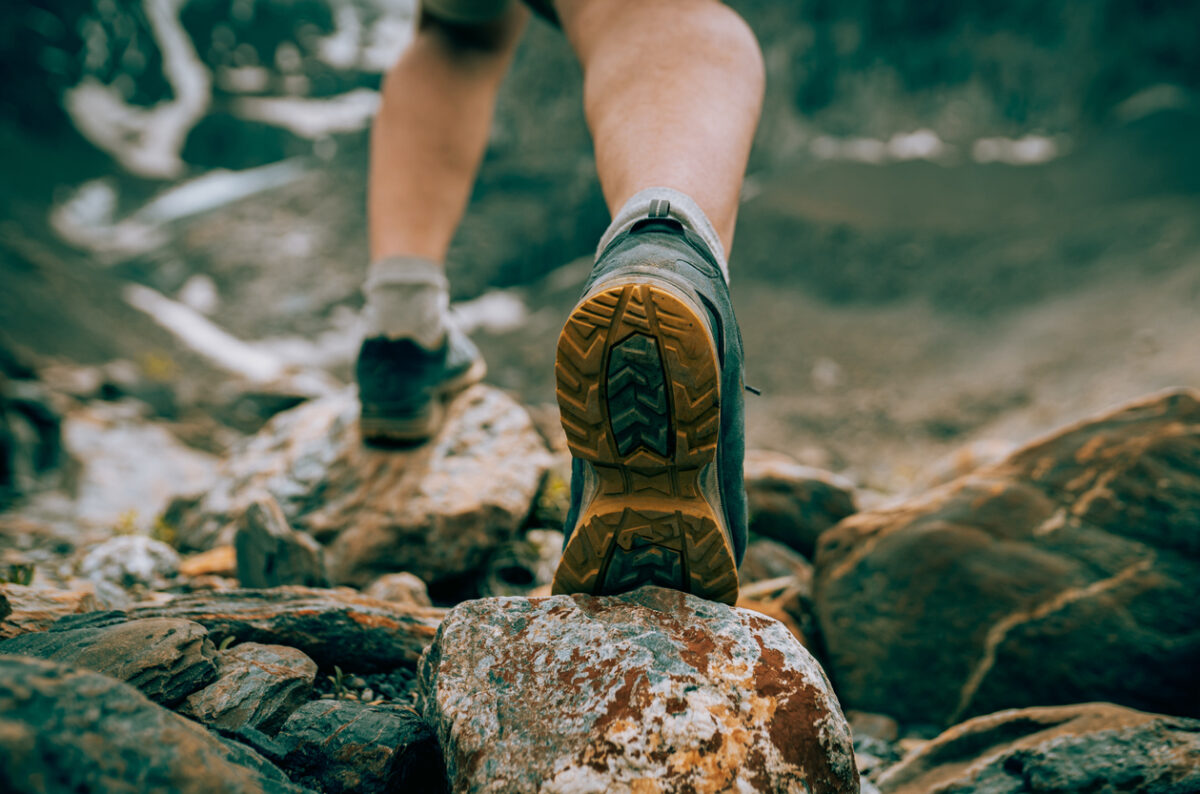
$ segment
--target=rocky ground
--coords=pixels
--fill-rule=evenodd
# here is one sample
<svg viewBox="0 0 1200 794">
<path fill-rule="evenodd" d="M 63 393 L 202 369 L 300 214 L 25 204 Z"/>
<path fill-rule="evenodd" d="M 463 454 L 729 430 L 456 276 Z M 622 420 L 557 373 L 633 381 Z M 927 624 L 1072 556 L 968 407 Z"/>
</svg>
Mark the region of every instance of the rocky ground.
<svg viewBox="0 0 1200 794">
<path fill-rule="evenodd" d="M 875 507 L 853 482 L 776 452 L 755 450 L 746 457 L 753 538 L 741 572 L 742 598 L 734 609 L 654 587 L 615 597 L 548 596 L 560 545 L 567 462 L 558 440 L 507 394 L 483 384 L 459 397 L 437 439 L 411 450 L 370 450 L 358 441 L 353 393 L 343 390 L 284 411 L 219 457 L 184 446 L 131 397 L 108 403 L 64 395 L 25 371 L 7 376 L 5 454 L 32 489 L 0 516 L 5 572 L 0 588 L 0 774 L 7 791 L 438 791 L 1190 792 L 1200 788 L 1200 694 L 1192 673 L 1200 664 L 1200 391 L 1176 388 L 1061 429 L 987 464 L 964 457 L 947 482 Z"/>
<path fill-rule="evenodd" d="M 614 598 L 550 597 L 570 471 L 551 386 L 553 343 L 588 268 L 587 253 L 605 224 L 570 54 L 556 31 L 536 22 L 505 86 L 480 183 L 448 263 L 458 316 L 486 353 L 490 376 L 455 402 L 443 433 L 425 447 L 378 451 L 359 444 L 351 379 L 365 262 L 365 134 L 382 66 L 403 43 L 411 3 L 347 0 L 179 3 L 174 18 L 80 0 L 49 11 L 34 3 L 0 31 L 0 67 L 29 73 L 0 104 L 0 143 L 10 155 L 0 200 L 0 791 L 480 791 L 1137 792 L 1200 792 L 1200 374 L 1200 179 L 1197 63 L 1187 3 L 920 7 L 735 1 L 763 41 L 770 85 L 731 260 L 749 381 L 747 471 L 752 536 L 733 609 L 653 587 Z M 88 58 L 49 68 L 74 47 Z"/>
</svg>

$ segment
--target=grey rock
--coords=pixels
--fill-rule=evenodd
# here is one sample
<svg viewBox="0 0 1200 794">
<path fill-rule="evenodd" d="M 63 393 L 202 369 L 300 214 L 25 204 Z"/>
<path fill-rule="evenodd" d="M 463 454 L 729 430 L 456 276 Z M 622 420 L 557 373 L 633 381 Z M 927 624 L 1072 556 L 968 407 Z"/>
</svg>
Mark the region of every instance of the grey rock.
<svg viewBox="0 0 1200 794">
<path fill-rule="evenodd" d="M 149 531 L 155 519 L 176 495 L 202 491 L 212 484 L 217 465 L 215 456 L 186 447 L 164 426 L 141 418 L 140 404 L 133 402 L 111 403 L 95 402 L 68 414 L 63 425 L 64 445 L 80 465 L 77 477 L 75 512 L 79 522 L 88 526 L 109 527 L 127 524 L 140 531 Z"/>
<path fill-rule="evenodd" d="M 803 465 L 788 456 L 775 452 L 750 450 L 745 457 L 745 477 L 750 532 L 781 542 L 812 560 L 819 535 L 856 510 L 852 483 L 840 476 L 812 467 Z"/>
<path fill-rule="evenodd" d="M 432 602 L 429 597 L 426 584 L 418 577 L 408 572 L 386 574 L 375 581 L 363 592 L 367 597 L 398 604 L 418 606 L 431 606 Z"/>
<path fill-rule="evenodd" d="M 648 587 L 614 597 L 493 598 L 463 603 L 450 611 L 419 669 L 424 713 L 437 729 L 453 790 L 483 792 L 631 792 L 652 780 L 659 790 L 858 792 L 849 728 L 821 667 L 780 623 L 758 614 L 659 588 Z"/>
<path fill-rule="evenodd" d="M 269 734 L 275 733 L 291 713 L 308 699 L 317 671 L 317 665 L 299 650 L 285 646 L 244 643 L 220 652 L 217 661 L 217 678 L 213 683 L 189 696 L 180 710 L 204 723 L 230 730 L 248 727 Z"/>
<path fill-rule="evenodd" d="M 1025 446 L 1003 461 L 904 502 L 849 517 L 822 536 L 816 564 L 815 606 L 831 670 L 847 708 L 888 713 L 905 723 L 954 724 L 967 717 L 1017 707 L 1108 701 L 1148 711 L 1200 716 L 1200 695 L 1193 672 L 1200 664 L 1200 391 L 1174 390 L 1143 399 Z"/>
<path fill-rule="evenodd" d="M 446 790 L 445 775 L 434 732 L 412 708 L 392 705 L 369 705 L 357 702 L 324 700 L 306 703 L 288 719 L 278 737 L 278 742 L 286 751 L 283 764 L 293 779 L 330 794 L 408 791 L 435 794 Z"/>
<path fill-rule="evenodd" d="M 130 684 L 157 703 L 171 707 L 216 677 L 215 649 L 204 627 L 191 621 L 175 619 L 146 619 L 120 623 L 99 628 L 85 628 L 24 634 L 0 643 L 0 654 L 13 654 L 53 660 L 94 670 Z"/>
<path fill-rule="evenodd" d="M 291 529 L 285 516 L 273 497 L 264 494 L 246 508 L 234 538 L 238 581 L 243 587 L 262 588 L 284 585 L 325 586 L 327 582 L 322 549 L 314 539 Z"/>
<path fill-rule="evenodd" d="M 198 725 L 155 704 L 132 687 L 99 673 L 72 669 L 59 663 L 13 656 L 0 656 L 0 782 L 9 794 L 40 794 L 64 791 L 82 792 L 210 794 L 217 791 L 238 794 L 300 794 L 308 790 L 290 782 L 280 771 L 246 749 L 226 746 Z"/>
<path fill-rule="evenodd" d="M 943 794 L 1050 794 L 1054 792 L 1128 792 L 1132 794 L 1187 794 L 1200 790 L 1200 720 L 1149 714 L 1102 702 L 1067 706 L 1010 710 L 973 719 L 950 729 L 881 775 L 877 781 L 883 794 L 925 794 L 933 790 Z"/>
<path fill-rule="evenodd" d="M 180 596 L 163 605 L 137 606 L 125 611 L 99 612 L 65 618 L 55 625 L 54 631 L 119 624 L 132 619 L 173 618 L 194 621 L 204 626 L 218 643 L 231 636 L 235 641 L 285 645 L 298 648 L 323 667 L 340 666 L 347 670 L 385 670 L 400 666 L 414 666 L 422 651 L 432 641 L 444 611 L 436 608 L 397 605 L 365 597 L 349 589 L 329 590 L 282 586 L 274 589 L 217 591 Z"/>
<path fill-rule="evenodd" d="M 80 574 L 100 585 L 107 583 L 123 588 L 141 586 L 153 589 L 163 588 L 178 572 L 180 561 L 178 553 L 169 545 L 149 537 L 137 535 L 115 537 L 97 546 L 85 556 L 80 564 Z"/>
<path fill-rule="evenodd" d="M 791 576 L 811 583 L 813 572 L 812 564 L 800 554 L 785 544 L 766 538 L 754 538 L 747 544 L 746 553 L 739 571 L 739 583 L 746 584 Z"/>
<path fill-rule="evenodd" d="M 216 486 L 198 498 L 176 501 L 166 519 L 178 529 L 181 548 L 199 550 L 230 540 L 243 509 L 264 491 L 274 496 L 290 526 L 325 544 L 329 575 L 332 581 L 364 586 L 381 574 L 407 570 L 429 583 L 479 572 L 493 551 L 514 535 L 530 512 L 531 504 L 550 461 L 549 453 L 524 409 L 499 390 L 481 385 L 468 390 L 450 405 L 444 427 L 429 443 L 406 450 L 381 450 L 363 446 L 357 427 L 357 402 L 352 390 L 310 402 L 276 416 L 264 429 L 236 449 L 223 466 Z"/>
</svg>

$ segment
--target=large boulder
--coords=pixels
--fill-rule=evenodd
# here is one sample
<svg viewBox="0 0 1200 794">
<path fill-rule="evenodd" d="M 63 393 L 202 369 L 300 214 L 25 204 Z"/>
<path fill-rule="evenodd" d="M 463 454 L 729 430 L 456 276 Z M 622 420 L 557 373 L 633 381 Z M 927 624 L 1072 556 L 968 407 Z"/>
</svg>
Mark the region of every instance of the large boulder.
<svg viewBox="0 0 1200 794">
<path fill-rule="evenodd" d="M 273 496 L 293 529 L 309 533 L 328 546 L 327 562 L 332 580 L 364 586 L 382 574 L 405 570 L 430 583 L 479 571 L 494 550 L 514 536 L 529 513 L 535 495 L 550 462 L 549 453 L 524 409 L 501 391 L 480 384 L 453 401 L 442 429 L 428 444 L 406 449 L 374 449 L 362 444 L 357 425 L 358 403 L 351 390 L 279 414 L 258 434 L 236 449 L 224 465 L 217 486 L 195 500 L 177 502 L 168 516 L 184 549 L 201 549 L 232 540 L 238 516 L 264 491 Z"/>
<path fill-rule="evenodd" d="M 759 614 L 651 586 L 621 596 L 504 597 L 465 602 L 450 611 L 419 668 L 423 710 L 438 732 L 451 786 L 455 791 L 502 792 L 759 791 L 858 792 L 850 733 L 830 685 L 818 664 L 781 624 Z"/>
<path fill-rule="evenodd" d="M 1160 394 L 1067 429 L 1022 448 L 1003 461 L 898 506 L 850 516 L 822 538 L 817 560 L 816 609 L 838 693 L 850 708 L 888 713 L 904 720 L 947 724 L 1004 708 L 1105 700 L 1156 712 L 1200 716 L 1200 695 L 1193 672 L 1200 668 L 1200 393 L 1182 390 Z"/>
<path fill-rule="evenodd" d="M 131 621 L 103 627 L 29 633 L 0 643 L 0 654 L 21 655 L 54 660 L 97 671 L 133 685 L 149 698 L 166 706 L 174 705 L 216 678 L 216 651 L 204 628 L 198 624 L 187 620 L 157 618 Z"/>
<path fill-rule="evenodd" d="M 1177 794 L 1200 791 L 1200 721 L 1145 713 L 1103 703 L 1010 710 L 972 719 L 949 730 L 881 775 L 878 787 L 886 794 L 977 794 L 1020 794 L 1062 792 L 1127 792 L 1131 794 Z"/>
<path fill-rule="evenodd" d="M 197 724 L 151 702 L 134 688 L 97 672 L 75 670 L 58 663 L 15 656 L 0 656 L 0 788 L 10 794 L 44 794 L 48 792 L 177 792 L 181 794 L 208 794 L 219 791 L 234 794 L 301 794 L 305 791 L 251 751 L 221 742 Z"/>
</svg>

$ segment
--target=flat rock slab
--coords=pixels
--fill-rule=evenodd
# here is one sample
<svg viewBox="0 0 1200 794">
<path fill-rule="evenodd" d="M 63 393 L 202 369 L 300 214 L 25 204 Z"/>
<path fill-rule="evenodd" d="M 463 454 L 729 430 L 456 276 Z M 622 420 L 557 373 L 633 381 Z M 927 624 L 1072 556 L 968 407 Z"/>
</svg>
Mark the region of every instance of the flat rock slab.
<svg viewBox="0 0 1200 794">
<path fill-rule="evenodd" d="M 853 515 L 822 536 L 816 564 L 815 605 L 831 671 L 847 708 L 887 713 L 903 721 L 951 725 L 968 717 L 1008 708 L 1105 700 L 1148 711 L 1200 716 L 1200 692 L 1194 678 L 1200 667 L 1200 392 L 1181 390 L 1155 395 L 1022 448 L 1003 461 L 896 506 Z"/>
<path fill-rule="evenodd" d="M 290 782 L 284 775 L 251 752 L 223 743 L 197 724 L 151 702 L 134 688 L 99 673 L 73 669 L 59 663 L 14 656 L 0 656 L 0 777 L 6 794 L 37 794 L 66 791 L 140 794 L 147 792 L 202 794 L 225 791 L 234 794 L 302 794 L 307 790 Z"/>
<path fill-rule="evenodd" d="M 291 713 L 308 700 L 317 672 L 317 665 L 299 650 L 285 646 L 244 643 L 219 652 L 217 663 L 217 679 L 210 685 L 194 693 L 187 698 L 183 711 L 202 722 L 232 731 L 247 727 L 270 734 L 275 733 Z"/>
<path fill-rule="evenodd" d="M 1020 794 L 1060 792 L 1127 792 L 1131 794 L 1177 794 L 1200 791 L 1200 720 L 1149 714 L 1101 702 L 1068 706 L 1011 710 L 976 718 L 948 730 L 881 776 L 879 786 L 883 794 L 976 794 Z"/>
<path fill-rule="evenodd" d="M 22 635 L 0 643 L 0 654 L 20 655 L 55 660 L 103 673 L 133 686 L 154 701 L 170 707 L 213 680 L 216 675 L 216 651 L 203 626 L 188 620 L 165 618 L 124 621 L 108 626 L 49 631 Z"/>
<path fill-rule="evenodd" d="M 27 633 L 44 631 L 60 618 L 66 615 L 85 613 L 100 608 L 93 589 L 66 590 L 36 587 L 3 582 L 0 586 L 0 640 Z"/>
<path fill-rule="evenodd" d="M 859 791 L 849 730 L 831 688 L 819 665 L 780 623 L 761 615 L 656 587 L 612 597 L 565 596 L 537 599 L 506 597 L 466 602 L 449 611 L 419 670 L 424 713 L 437 730 L 454 792 L 586 792 L 789 791 L 825 794 Z"/>
<path fill-rule="evenodd" d="M 468 389 L 450 405 L 444 427 L 428 444 L 406 449 L 373 449 L 362 444 L 357 425 L 358 404 L 352 390 L 311 402 L 276 416 L 261 432 L 236 449 L 220 470 L 217 485 L 197 500 L 176 502 L 168 517 L 185 549 L 202 549 L 231 540 L 238 515 L 264 490 L 273 496 L 293 529 L 308 533 L 329 546 L 327 560 L 332 581 L 364 586 L 385 572 L 408 571 L 431 583 L 479 570 L 491 552 L 513 536 L 526 517 L 550 461 L 550 454 L 525 410 L 500 390 L 481 385 Z"/>
<path fill-rule="evenodd" d="M 372 670 L 414 665 L 434 637 L 444 609 L 406 606 L 366 598 L 348 589 L 323 589 L 296 587 L 281 587 L 258 590 L 247 589 L 192 594 L 174 599 L 167 604 L 71 616 L 55 625 L 54 631 L 91 626 L 102 626 L 142 618 L 179 618 L 201 623 L 218 643 L 229 636 L 241 642 L 287 645 L 301 650 L 324 668 L 337 664 L 346 670 Z"/>
<path fill-rule="evenodd" d="M 353 701 L 320 700 L 307 703 L 291 716 L 279 734 L 278 743 L 286 754 L 283 763 L 293 778 L 329 794 L 373 794 L 387 792 L 417 792 L 435 794 L 446 790 L 445 774 L 435 736 L 429 725 L 412 708 L 390 704 L 370 705 Z"/>
</svg>

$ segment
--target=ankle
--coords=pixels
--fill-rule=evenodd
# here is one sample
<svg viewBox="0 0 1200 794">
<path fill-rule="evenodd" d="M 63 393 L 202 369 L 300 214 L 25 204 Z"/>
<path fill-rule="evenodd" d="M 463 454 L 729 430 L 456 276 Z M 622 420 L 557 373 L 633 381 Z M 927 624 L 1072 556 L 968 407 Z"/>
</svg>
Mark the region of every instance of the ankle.
<svg viewBox="0 0 1200 794">
<path fill-rule="evenodd" d="M 441 266 L 429 259 L 402 256 L 385 258 L 371 263 L 364 287 L 365 304 L 364 308 L 365 338 L 410 339 L 427 350 L 439 349 L 445 340 L 449 311 L 448 283 Z"/>
<path fill-rule="evenodd" d="M 726 282 L 729 282 L 729 271 L 722 241 L 708 218 L 693 199 L 681 191 L 667 187 L 652 187 L 640 191 L 628 200 L 617 212 L 600 241 L 597 251 L 597 258 L 613 239 L 639 222 L 649 218 L 669 218 L 677 221 L 701 239 L 710 250 Z"/>
</svg>

